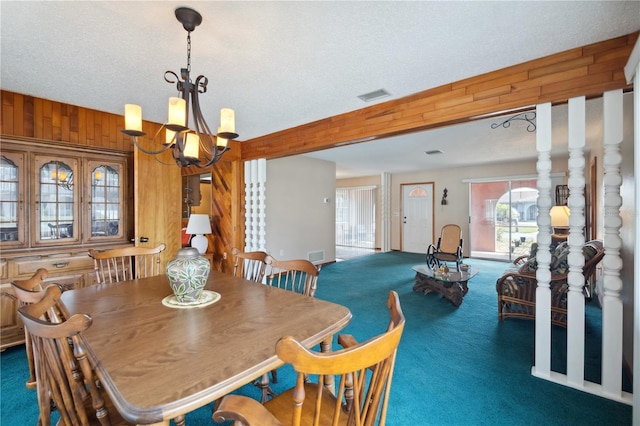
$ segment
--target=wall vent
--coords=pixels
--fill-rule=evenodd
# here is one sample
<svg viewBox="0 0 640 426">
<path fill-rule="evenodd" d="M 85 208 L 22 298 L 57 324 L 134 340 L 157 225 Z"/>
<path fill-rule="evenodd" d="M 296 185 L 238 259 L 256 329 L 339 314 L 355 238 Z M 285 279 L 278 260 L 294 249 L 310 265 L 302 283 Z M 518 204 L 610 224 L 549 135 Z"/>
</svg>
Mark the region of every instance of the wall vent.
<svg viewBox="0 0 640 426">
<path fill-rule="evenodd" d="M 325 251 L 323 250 L 317 250 L 319 251 L 308 252 L 308 260 L 313 263 L 317 263 L 324 262 L 325 258 Z"/>
</svg>

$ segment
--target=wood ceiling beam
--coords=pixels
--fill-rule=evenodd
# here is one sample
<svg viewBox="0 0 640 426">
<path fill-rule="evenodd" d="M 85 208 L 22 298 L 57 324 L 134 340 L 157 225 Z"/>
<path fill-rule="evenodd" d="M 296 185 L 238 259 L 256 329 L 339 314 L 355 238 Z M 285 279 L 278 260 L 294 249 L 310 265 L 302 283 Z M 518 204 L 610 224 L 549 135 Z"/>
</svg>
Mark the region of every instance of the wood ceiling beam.
<svg viewBox="0 0 640 426">
<path fill-rule="evenodd" d="M 241 157 L 244 161 L 260 158 L 272 159 L 420 131 L 473 120 L 477 116 L 494 114 L 504 110 L 520 109 L 545 102 L 562 103 L 575 96 L 595 97 L 609 90 L 630 88 L 625 79 L 624 67 L 638 37 L 638 31 L 631 34 L 570 50 L 427 90 L 402 98 L 381 103 L 365 108 L 327 118 L 242 142 L 241 147 Z"/>
</svg>

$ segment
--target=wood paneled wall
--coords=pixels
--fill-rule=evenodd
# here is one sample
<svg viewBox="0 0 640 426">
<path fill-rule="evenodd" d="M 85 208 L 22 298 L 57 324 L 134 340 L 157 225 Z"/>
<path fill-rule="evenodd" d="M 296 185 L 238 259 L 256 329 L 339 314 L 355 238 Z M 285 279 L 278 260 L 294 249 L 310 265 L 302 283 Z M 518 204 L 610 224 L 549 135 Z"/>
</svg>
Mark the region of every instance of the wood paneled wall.
<svg viewBox="0 0 640 426">
<path fill-rule="evenodd" d="M 625 80 L 623 69 L 638 36 L 638 32 L 628 35 L 563 52 L 421 92 L 399 99 L 381 103 L 369 107 L 288 129 L 244 142 L 242 153 L 243 160 L 262 158 L 268 159 L 303 153 L 402 134 L 468 121 L 476 116 L 548 102 L 559 103 L 576 96 L 599 96 L 605 91 L 629 87 Z"/>
<path fill-rule="evenodd" d="M 233 260 L 230 252 L 233 247 L 244 248 L 244 228 L 243 193 L 244 189 L 242 183 L 244 175 L 241 161 L 231 161 L 221 160 L 211 168 L 212 180 L 211 184 L 212 190 L 212 200 L 211 213 L 213 238 L 211 239 L 213 247 L 209 249 L 219 256 L 227 255 L 226 259 L 222 259 L 222 271 L 227 272 L 233 272 Z"/>
<path fill-rule="evenodd" d="M 10 92 L 2 90 L 1 94 L 2 104 L 2 116 L 0 122 L 0 134 L 54 141 L 74 145 L 87 146 L 125 152 L 133 152 L 133 145 L 130 138 L 121 133 L 124 125 L 124 120 L 122 116 L 58 102 Z M 144 123 L 149 127 L 158 126 L 151 123 Z"/>
</svg>

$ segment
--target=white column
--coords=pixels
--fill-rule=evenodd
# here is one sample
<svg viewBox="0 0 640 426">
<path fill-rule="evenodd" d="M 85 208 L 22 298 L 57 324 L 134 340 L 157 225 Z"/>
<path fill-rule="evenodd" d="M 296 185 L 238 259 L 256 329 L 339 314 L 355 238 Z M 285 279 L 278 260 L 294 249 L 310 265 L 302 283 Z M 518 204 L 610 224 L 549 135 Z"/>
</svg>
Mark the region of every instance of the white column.
<svg viewBox="0 0 640 426">
<path fill-rule="evenodd" d="M 602 262 L 604 274 L 603 281 L 604 293 L 602 311 L 603 338 L 602 343 L 602 387 L 605 395 L 620 396 L 622 387 L 621 379 L 622 371 L 622 350 L 623 306 L 619 296 L 623 285 L 620 276 L 620 271 L 622 267 L 622 261 L 619 254 L 622 243 L 620 232 L 622 221 L 620 214 L 620 208 L 622 201 L 620 194 L 620 187 L 622 183 L 620 172 L 621 157 L 620 147 L 623 137 L 622 89 L 604 93 L 604 176 L 603 180 L 604 188 L 604 240 L 605 254 Z"/>
<path fill-rule="evenodd" d="M 535 358 L 532 370 L 533 375 L 545 378 L 550 377 L 551 359 L 551 298 L 549 285 L 550 281 L 550 264 L 551 256 L 549 250 L 551 239 L 550 215 L 549 214 L 552 203 L 551 192 L 551 162 L 550 155 L 552 136 L 551 103 L 539 104 L 536 109 L 537 115 L 536 147 L 538 154 L 537 170 L 538 170 L 537 188 L 539 192 L 538 199 L 538 216 L 537 223 L 539 228 L 538 239 L 539 248 L 537 254 L 538 267 L 536 273 L 538 284 L 536 291 L 535 351 Z"/>
<path fill-rule="evenodd" d="M 266 243 L 266 159 L 260 159 L 258 160 L 252 160 L 244 163 L 245 171 L 245 244 L 244 251 L 254 251 L 258 250 L 265 251 Z"/>
<path fill-rule="evenodd" d="M 257 179 L 258 185 L 257 191 L 258 195 L 258 250 L 262 251 L 266 251 L 266 177 L 266 170 L 267 166 L 266 159 L 262 158 L 257 160 L 258 164 L 258 175 Z"/>
<path fill-rule="evenodd" d="M 243 250 L 246 251 L 250 251 L 252 234 L 253 231 L 251 225 L 252 225 L 251 220 L 252 209 L 251 196 L 252 189 L 251 180 L 251 162 L 244 162 L 244 170 L 245 198 L 245 244 Z"/>
<path fill-rule="evenodd" d="M 629 82 L 633 81 L 636 89 L 633 94 L 634 100 L 634 176 L 640 176 L 640 41 L 637 41 L 632 54 L 632 58 L 625 69 Z M 634 312 L 633 353 L 633 360 L 634 366 L 640 366 L 640 309 L 636 308 Z M 634 242 L 635 253 L 640 253 L 640 186 L 636 183 L 634 192 L 635 198 L 635 244 Z M 632 424 L 640 424 L 640 380 L 636 379 L 633 384 L 633 407 L 634 405 Z M 640 262 L 636 261 L 634 264 L 634 307 L 640 307 Z M 626 72 L 627 68 L 631 71 Z M 633 79 L 629 78 L 633 75 Z"/>
<path fill-rule="evenodd" d="M 258 160 L 251 160 L 251 206 L 252 206 L 250 218 L 252 231 L 251 235 L 250 250 L 253 251 L 258 250 L 259 244 L 259 219 L 258 186 Z"/>
<path fill-rule="evenodd" d="M 391 231 L 391 173 L 385 172 L 381 174 L 381 228 L 381 252 L 386 252 L 390 251 Z"/>
<path fill-rule="evenodd" d="M 584 378 L 585 318 L 585 301 L 583 290 L 585 280 L 583 275 L 584 257 L 582 250 L 585 241 L 584 234 L 585 218 L 584 213 L 585 201 L 584 196 L 585 180 L 584 176 L 585 162 L 584 156 L 585 136 L 585 97 L 569 98 L 568 113 L 569 176 L 568 183 L 570 192 L 568 203 L 570 214 L 569 222 L 570 230 L 568 239 L 569 249 L 568 263 L 569 267 L 568 279 L 569 291 L 567 297 L 568 310 L 567 319 L 567 379 L 571 386 L 582 386 Z"/>
</svg>

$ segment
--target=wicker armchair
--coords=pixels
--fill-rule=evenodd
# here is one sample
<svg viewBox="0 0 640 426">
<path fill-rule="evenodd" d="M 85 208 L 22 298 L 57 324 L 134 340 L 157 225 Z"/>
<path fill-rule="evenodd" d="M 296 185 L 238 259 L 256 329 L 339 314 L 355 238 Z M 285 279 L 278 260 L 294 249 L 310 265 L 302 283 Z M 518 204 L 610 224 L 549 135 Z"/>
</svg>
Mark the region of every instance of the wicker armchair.
<svg viewBox="0 0 640 426">
<path fill-rule="evenodd" d="M 496 287 L 498 298 L 498 316 L 499 322 L 509 317 L 531 319 L 535 319 L 535 301 L 537 284 L 536 273 L 537 263 L 535 259 L 535 252 L 534 249 L 529 257 L 523 256 L 516 259 L 511 267 L 497 280 Z M 550 283 L 551 295 L 551 320 L 554 325 L 566 327 L 567 317 L 567 295 L 569 287 L 567 282 L 568 270 L 566 259 L 568 252 L 568 247 L 565 242 L 556 247 L 552 255 L 551 266 L 551 279 Z M 604 248 L 601 240 L 592 240 L 584 244 L 583 251 L 585 258 L 585 263 L 583 267 L 583 273 L 586 283 L 594 273 L 596 268 L 604 255 Z M 585 285 L 585 295 L 590 296 Z"/>
</svg>

